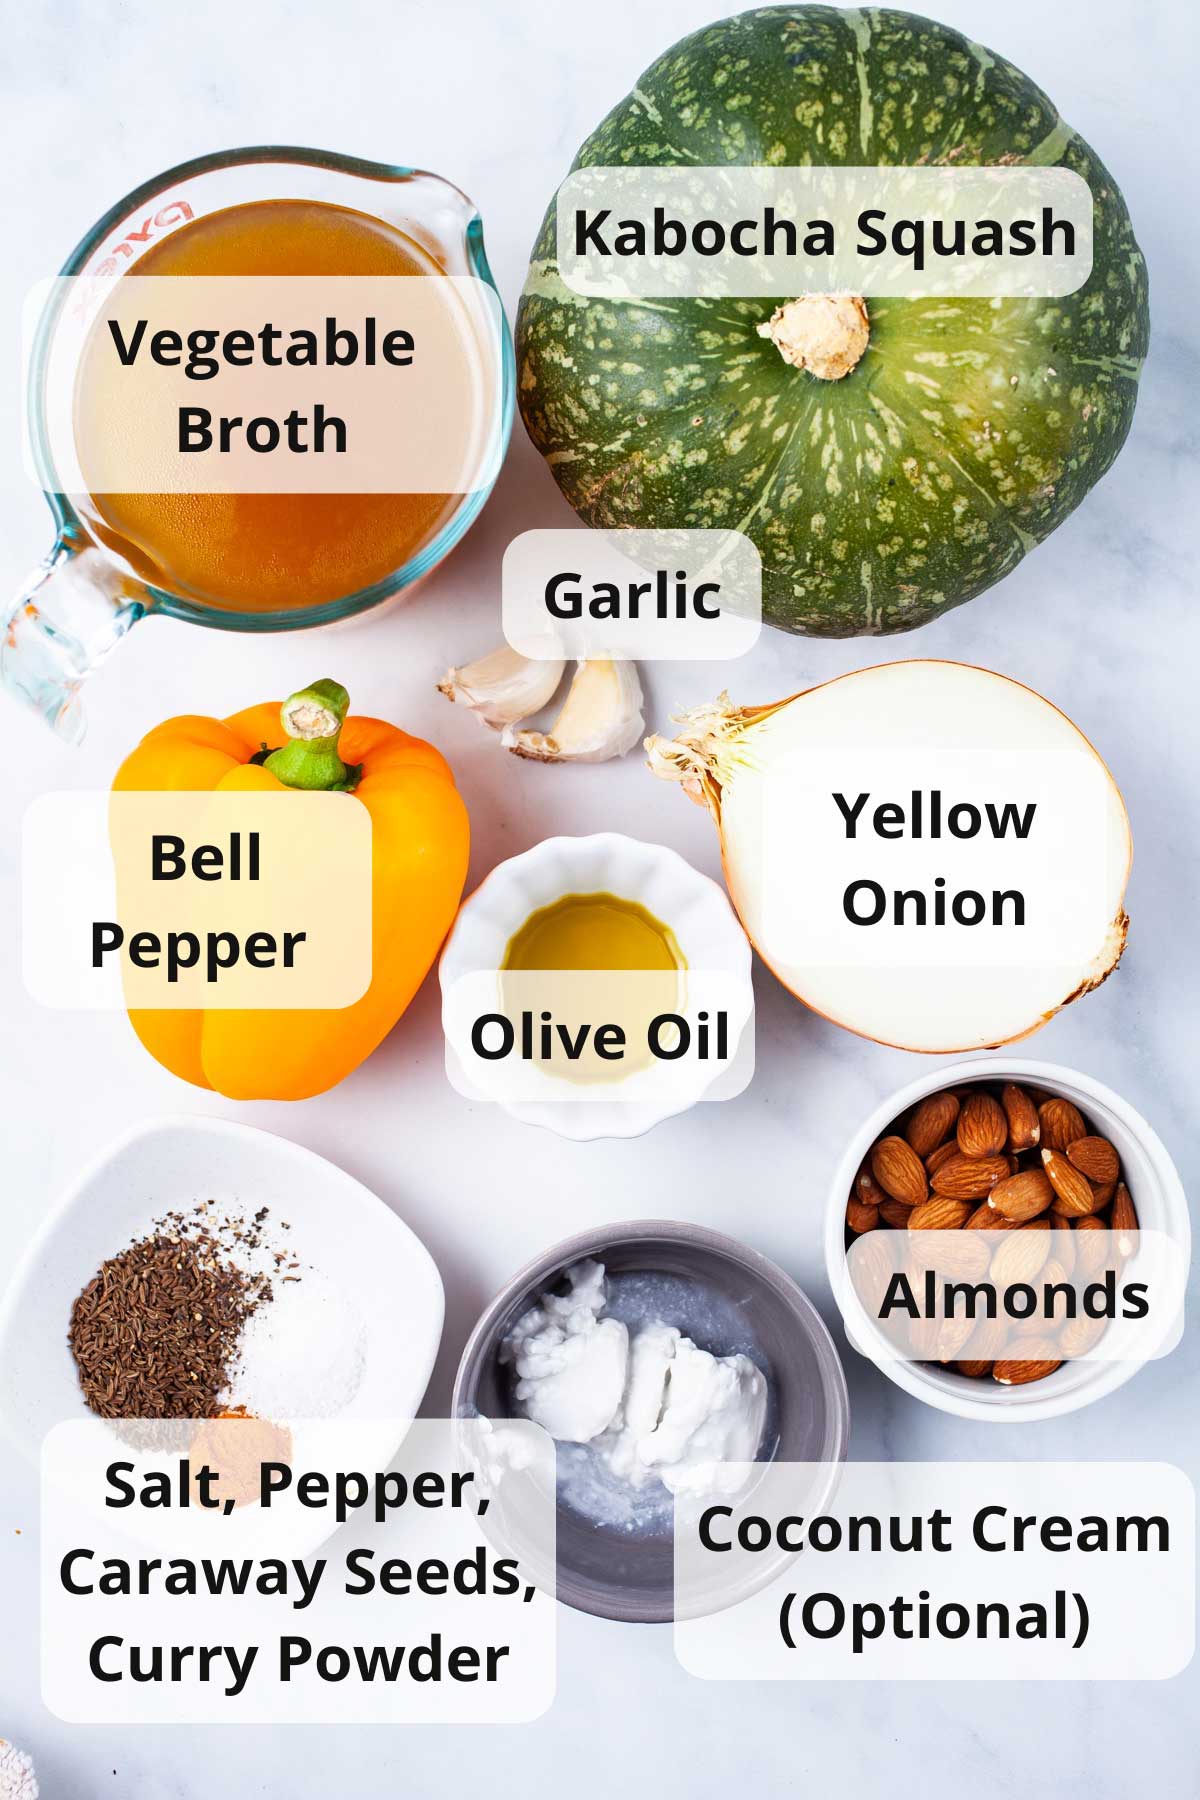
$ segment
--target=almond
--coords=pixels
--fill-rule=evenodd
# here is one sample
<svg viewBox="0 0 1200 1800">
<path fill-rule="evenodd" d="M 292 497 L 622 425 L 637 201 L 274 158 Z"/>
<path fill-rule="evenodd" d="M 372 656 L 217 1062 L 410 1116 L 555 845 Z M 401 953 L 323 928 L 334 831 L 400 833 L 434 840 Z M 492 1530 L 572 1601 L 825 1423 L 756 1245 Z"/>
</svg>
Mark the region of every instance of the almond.
<svg viewBox="0 0 1200 1800">
<path fill-rule="evenodd" d="M 934 1359 L 943 1364 L 953 1363 L 961 1354 L 974 1332 L 975 1323 L 973 1319 L 961 1316 L 940 1320 L 935 1347 Z"/>
<path fill-rule="evenodd" d="M 964 1230 L 990 1230 L 999 1231 L 1018 1229 L 1019 1221 L 1008 1218 L 994 1210 L 986 1201 L 979 1205 L 966 1221 Z"/>
<path fill-rule="evenodd" d="M 1076 1220 L 1073 1233 L 1078 1265 L 1082 1273 L 1089 1277 L 1093 1277 L 1106 1267 L 1108 1261 L 1109 1237 L 1104 1221 L 1095 1215 L 1089 1215 Z"/>
<path fill-rule="evenodd" d="M 1009 1321 L 999 1317 L 995 1319 L 982 1318 L 976 1321 L 974 1329 L 965 1347 L 967 1358 L 956 1363 L 957 1372 L 974 1377 L 983 1376 L 990 1372 L 994 1361 L 1004 1349 L 1009 1337 Z"/>
<path fill-rule="evenodd" d="M 1043 1315 L 1043 1310 L 1039 1299 L 1039 1304 L 1030 1317 L 1013 1321 L 1011 1335 L 1014 1345 L 1022 1340 L 1038 1335 L 1044 1335 L 1048 1329 L 1053 1329 L 1053 1322 L 1046 1319 Z"/>
<path fill-rule="evenodd" d="M 1092 1183 L 1094 1198 L 1094 1211 L 1098 1212 L 1102 1211 L 1110 1205 L 1114 1198 L 1118 1184 L 1114 1181 L 1109 1183 L 1101 1184 Z"/>
<path fill-rule="evenodd" d="M 1131 1255 L 1135 1246 L 1131 1234 L 1139 1230 L 1137 1214 L 1128 1189 L 1124 1183 L 1120 1183 L 1116 1190 L 1111 1213 L 1111 1230 L 1118 1235 L 1118 1248 L 1123 1256 Z"/>
<path fill-rule="evenodd" d="M 1048 1339 L 1038 1338 L 1022 1343 L 1020 1357 L 995 1361 L 992 1372 L 993 1378 L 1002 1385 L 1023 1385 L 1043 1379 L 1055 1371 L 1061 1363 L 1057 1344 Z"/>
<path fill-rule="evenodd" d="M 941 1225 L 931 1232 L 918 1226 L 912 1239 L 909 1253 L 912 1272 L 923 1283 L 926 1270 L 933 1269 L 940 1280 L 953 1279 L 983 1279 L 987 1274 L 991 1253 L 991 1242 L 975 1233 L 967 1233 L 957 1227 Z M 941 1207 L 961 1204 L 935 1200 L 927 1203 L 923 1211 L 935 1206 Z"/>
<path fill-rule="evenodd" d="M 1086 1124 L 1078 1109 L 1070 1102 L 1060 1097 L 1054 1097 L 1043 1104 L 1039 1109 L 1042 1147 L 1065 1152 L 1068 1145 L 1086 1135 Z"/>
<path fill-rule="evenodd" d="M 1120 1164 L 1118 1154 L 1111 1142 L 1100 1136 L 1084 1136 L 1068 1144 L 1066 1153 L 1071 1163 L 1092 1182 L 1100 1186 L 1117 1182 L 1120 1172 Z"/>
<path fill-rule="evenodd" d="M 856 1234 L 860 1234 L 875 1229 L 879 1222 L 879 1207 L 867 1204 L 852 1195 L 847 1205 L 846 1220 L 849 1229 Z"/>
<path fill-rule="evenodd" d="M 1070 1277 L 1074 1270 L 1076 1262 L 1076 1254 L 1074 1240 L 1070 1227 L 1070 1221 L 1060 1219 L 1051 1214 L 1049 1219 L 1052 1235 L 1052 1254 L 1063 1269 L 1065 1276 Z"/>
<path fill-rule="evenodd" d="M 1060 1327 L 1068 1321 L 1068 1310 L 1074 1290 L 1062 1265 L 1052 1254 L 1041 1270 L 1041 1284 L 1043 1292 L 1043 1302 L 1042 1311 L 1047 1323 Z"/>
<path fill-rule="evenodd" d="M 1104 1334 L 1107 1324 L 1105 1319 L 1095 1320 L 1081 1315 L 1072 1320 L 1065 1321 L 1058 1333 L 1058 1346 L 1064 1358 L 1076 1358 L 1084 1356 L 1097 1345 Z"/>
<path fill-rule="evenodd" d="M 894 1229 L 907 1229 L 909 1218 L 913 1209 L 889 1198 L 885 1198 L 878 1209 L 880 1218 L 884 1224 Z"/>
<path fill-rule="evenodd" d="M 1041 1128 L 1036 1106 L 1025 1090 L 1013 1083 L 1007 1083 L 1002 1090 L 1001 1101 L 1008 1122 L 1008 1148 L 1018 1153 L 1037 1146 L 1040 1142 Z"/>
<path fill-rule="evenodd" d="M 1055 1149 L 1044 1148 L 1041 1153 L 1045 1173 L 1053 1189 L 1056 1209 L 1069 1216 L 1084 1216 L 1094 1212 L 1096 1205 L 1095 1195 L 1090 1182 L 1064 1155 Z"/>
<path fill-rule="evenodd" d="M 905 1134 L 907 1141 L 917 1156 L 923 1160 L 942 1144 L 952 1130 L 959 1113 L 959 1101 L 952 1092 L 944 1091 L 926 1097 L 917 1106 L 907 1126 Z"/>
<path fill-rule="evenodd" d="M 925 1169 L 920 1159 L 904 1139 L 894 1134 L 880 1140 L 871 1151 L 870 1166 L 875 1179 L 890 1197 L 908 1206 L 916 1206 L 926 1199 L 928 1192 L 928 1183 Z"/>
<path fill-rule="evenodd" d="M 1039 1274 L 1049 1258 L 1051 1245 L 1051 1234 L 1044 1220 L 1035 1220 L 1016 1231 L 1002 1237 L 997 1244 L 991 1260 L 990 1279 L 998 1290 L 1034 1280 Z"/>
<path fill-rule="evenodd" d="M 919 1361 L 932 1361 L 937 1359 L 938 1346 L 943 1326 L 941 1321 L 922 1317 L 909 1320 L 909 1344 L 912 1357 Z"/>
<path fill-rule="evenodd" d="M 878 1317 L 890 1281 L 895 1271 L 895 1262 L 886 1245 L 878 1235 L 861 1237 L 852 1248 L 853 1254 L 849 1256 L 849 1266 L 853 1287 L 864 1307 L 872 1317 Z"/>
<path fill-rule="evenodd" d="M 1030 1168 L 998 1183 L 989 1196 L 987 1205 L 1007 1219 L 1019 1222 L 1029 1220 L 1048 1210 L 1056 1195 L 1046 1174 Z"/>
<path fill-rule="evenodd" d="M 976 1158 L 958 1154 L 940 1167 L 932 1177 L 931 1185 L 935 1194 L 953 1199 L 977 1201 L 986 1198 L 999 1181 L 1009 1178 L 1010 1172 L 1007 1158 L 1001 1155 Z"/>
<path fill-rule="evenodd" d="M 928 1230 L 949 1231 L 961 1229 L 972 1209 L 964 1201 L 942 1196 L 936 1196 L 921 1205 L 913 1208 L 908 1220 L 908 1229 L 913 1230 Z"/>
<path fill-rule="evenodd" d="M 1008 1137 L 1008 1123 L 1003 1107 L 987 1091 L 979 1090 L 970 1094 L 959 1112 L 956 1133 L 959 1150 L 966 1156 L 977 1158 L 993 1156 L 1004 1150 Z"/>
<path fill-rule="evenodd" d="M 951 1137 L 928 1156 L 925 1160 L 926 1173 L 931 1177 L 950 1160 L 960 1155 L 956 1140 Z"/>
<path fill-rule="evenodd" d="M 864 1204 L 878 1207 L 887 1196 L 874 1178 L 868 1166 L 864 1163 L 856 1175 L 854 1187 L 858 1199 Z"/>
</svg>

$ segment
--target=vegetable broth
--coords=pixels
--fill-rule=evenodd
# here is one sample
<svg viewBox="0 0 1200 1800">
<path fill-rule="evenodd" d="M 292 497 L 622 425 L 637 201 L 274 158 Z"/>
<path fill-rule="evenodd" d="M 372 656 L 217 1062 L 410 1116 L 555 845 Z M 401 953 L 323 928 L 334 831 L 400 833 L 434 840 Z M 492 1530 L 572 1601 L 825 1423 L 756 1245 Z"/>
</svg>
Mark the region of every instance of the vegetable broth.
<svg viewBox="0 0 1200 1800">
<path fill-rule="evenodd" d="M 329 603 L 386 579 L 430 541 L 454 510 L 459 496 L 444 494 L 320 494 L 102 493 L 91 496 L 92 523 L 98 535 L 152 584 L 214 607 L 264 613 Z M 428 276 L 443 272 L 426 250 L 401 230 L 347 207 L 305 200 L 266 200 L 228 207 L 186 224 L 149 248 L 130 269 L 137 276 Z M 85 361 L 80 384 L 85 405 L 91 374 Z M 102 390 L 88 408 L 94 414 L 103 403 Z"/>
</svg>

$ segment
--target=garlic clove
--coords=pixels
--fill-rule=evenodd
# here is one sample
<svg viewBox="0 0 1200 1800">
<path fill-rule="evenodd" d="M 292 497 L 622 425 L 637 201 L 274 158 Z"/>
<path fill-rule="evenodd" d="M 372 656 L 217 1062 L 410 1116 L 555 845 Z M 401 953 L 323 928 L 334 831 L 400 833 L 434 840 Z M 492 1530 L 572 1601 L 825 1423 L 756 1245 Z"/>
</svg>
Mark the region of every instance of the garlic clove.
<svg viewBox="0 0 1200 1800">
<path fill-rule="evenodd" d="M 484 724 L 497 728 L 520 722 L 548 704 L 559 686 L 565 665 L 564 660 L 534 661 L 505 645 L 462 668 L 450 668 L 438 686 L 438 691 L 453 703 L 467 706 Z"/>
<path fill-rule="evenodd" d="M 0 1794 L 7 1800 L 38 1800 L 39 1788 L 32 1759 L 9 1742 L 0 1737 Z"/>
<path fill-rule="evenodd" d="M 641 686 L 635 662 L 595 660 L 578 663 L 562 709 L 546 733 L 505 727 L 502 744 L 521 757 L 547 762 L 600 762 L 625 755 L 639 741 L 644 727 Z"/>
</svg>

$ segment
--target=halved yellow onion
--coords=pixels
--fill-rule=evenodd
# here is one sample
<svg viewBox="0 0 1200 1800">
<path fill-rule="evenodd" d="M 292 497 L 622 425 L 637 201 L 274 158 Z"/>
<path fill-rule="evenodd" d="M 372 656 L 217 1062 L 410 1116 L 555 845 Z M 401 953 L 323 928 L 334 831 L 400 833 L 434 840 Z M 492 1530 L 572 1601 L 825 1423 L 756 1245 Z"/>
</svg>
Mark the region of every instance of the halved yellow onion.
<svg viewBox="0 0 1200 1800">
<path fill-rule="evenodd" d="M 1130 825 L 1120 791 L 1092 745 L 1063 713 L 1028 687 L 988 670 L 950 662 L 911 659 L 864 669 L 766 706 L 736 708 L 726 696 L 680 716 L 678 737 L 646 739 L 650 769 L 708 807 L 720 832 L 726 884 L 748 936 L 776 977 L 812 1010 L 862 1036 L 897 1048 L 948 1054 L 1009 1043 L 1034 1032 L 1064 1005 L 1099 986 L 1119 963 L 1129 923 L 1123 904 L 1132 856 Z M 804 811 L 798 800 L 789 841 L 788 787 L 807 767 L 836 768 L 838 757 L 877 770 L 871 803 L 886 798 L 893 773 L 922 757 L 948 796 L 970 799 L 971 783 L 988 764 L 1013 767 L 1012 750 L 1028 756 L 1024 766 L 1078 785 L 1087 806 L 1061 807 L 1058 830 L 1048 818 L 1029 833 L 1020 855 L 1058 899 L 1052 950 L 1026 962 L 989 958 L 947 966 L 906 951 L 891 960 L 838 960 L 806 951 Z M 887 866 L 878 844 L 863 843 L 863 868 Z"/>
</svg>

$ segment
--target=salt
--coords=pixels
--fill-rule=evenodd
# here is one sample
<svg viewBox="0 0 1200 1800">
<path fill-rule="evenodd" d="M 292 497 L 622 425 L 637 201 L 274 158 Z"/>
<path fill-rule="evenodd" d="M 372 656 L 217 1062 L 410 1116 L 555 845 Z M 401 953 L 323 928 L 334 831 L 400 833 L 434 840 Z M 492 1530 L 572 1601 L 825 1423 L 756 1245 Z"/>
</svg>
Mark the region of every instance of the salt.
<svg viewBox="0 0 1200 1800">
<path fill-rule="evenodd" d="M 241 1408 L 257 1417 L 281 1421 L 332 1417 L 346 1410 L 361 1384 L 365 1357 L 365 1331 L 341 1291 L 318 1271 L 305 1267 L 297 1280 L 272 1279 L 273 1299 L 259 1307 L 248 1321 L 239 1342 L 236 1365 L 222 1403 L 229 1409 Z"/>
</svg>

